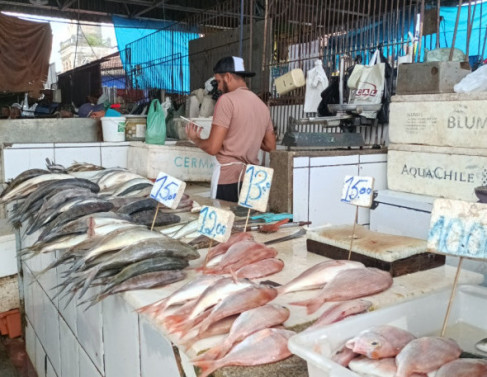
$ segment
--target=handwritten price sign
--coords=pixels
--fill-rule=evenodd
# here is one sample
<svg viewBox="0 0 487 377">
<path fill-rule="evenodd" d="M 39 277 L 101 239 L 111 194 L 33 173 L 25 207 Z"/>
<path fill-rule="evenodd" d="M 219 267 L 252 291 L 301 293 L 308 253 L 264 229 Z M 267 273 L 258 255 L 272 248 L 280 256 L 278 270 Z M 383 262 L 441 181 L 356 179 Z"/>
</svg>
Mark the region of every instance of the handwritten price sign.
<svg viewBox="0 0 487 377">
<path fill-rule="evenodd" d="M 244 207 L 254 209 L 263 212 L 265 212 L 267 208 L 267 204 L 269 197 L 273 174 L 273 169 L 252 165 L 247 165 L 242 187 L 240 192 L 238 204 Z"/>
<path fill-rule="evenodd" d="M 186 183 L 168 175 L 168 174 L 160 172 L 154 184 L 153 188 L 149 196 L 165 206 L 169 208 L 175 209 L 178 205 L 181 199 L 185 189 Z"/>
<path fill-rule="evenodd" d="M 202 234 L 219 242 L 226 242 L 230 236 L 235 216 L 233 212 L 228 211 L 215 208 L 214 207 L 204 206 L 200 212 L 200 215 L 198 219 L 198 231 Z"/>
<path fill-rule="evenodd" d="M 342 193 L 341 201 L 358 206 L 365 207 L 371 207 L 373 199 L 373 195 L 374 177 L 346 176 Z"/>
<path fill-rule="evenodd" d="M 427 246 L 430 251 L 435 251 L 446 254 L 479 259 L 487 259 L 487 206 L 486 204 L 444 199 L 436 199 L 433 204 L 433 208 L 432 212 Z"/>
</svg>

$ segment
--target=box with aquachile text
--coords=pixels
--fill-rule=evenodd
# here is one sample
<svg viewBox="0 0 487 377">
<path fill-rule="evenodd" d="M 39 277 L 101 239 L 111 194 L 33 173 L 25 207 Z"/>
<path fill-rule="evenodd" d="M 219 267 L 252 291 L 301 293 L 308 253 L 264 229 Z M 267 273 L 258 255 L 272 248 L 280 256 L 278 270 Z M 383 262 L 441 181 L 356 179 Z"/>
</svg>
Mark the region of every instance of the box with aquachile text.
<svg viewBox="0 0 487 377">
<path fill-rule="evenodd" d="M 474 191 L 475 187 L 487 185 L 487 149 L 459 148 L 401 144 L 390 144 L 388 152 L 387 177 L 388 189 L 416 194 L 470 201 L 477 201 Z"/>
</svg>

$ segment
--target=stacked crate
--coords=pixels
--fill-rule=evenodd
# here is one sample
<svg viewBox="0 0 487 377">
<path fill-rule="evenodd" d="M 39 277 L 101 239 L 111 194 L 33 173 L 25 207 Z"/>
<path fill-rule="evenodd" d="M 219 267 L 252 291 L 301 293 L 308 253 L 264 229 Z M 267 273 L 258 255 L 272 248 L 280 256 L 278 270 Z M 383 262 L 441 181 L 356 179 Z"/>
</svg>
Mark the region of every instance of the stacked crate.
<svg viewBox="0 0 487 377">
<path fill-rule="evenodd" d="M 396 191 L 470 201 L 477 201 L 474 191 L 475 187 L 487 185 L 487 93 L 444 93 L 442 94 L 414 95 L 399 95 L 394 97 L 390 107 L 388 166 L 387 171 L 388 189 Z"/>
</svg>

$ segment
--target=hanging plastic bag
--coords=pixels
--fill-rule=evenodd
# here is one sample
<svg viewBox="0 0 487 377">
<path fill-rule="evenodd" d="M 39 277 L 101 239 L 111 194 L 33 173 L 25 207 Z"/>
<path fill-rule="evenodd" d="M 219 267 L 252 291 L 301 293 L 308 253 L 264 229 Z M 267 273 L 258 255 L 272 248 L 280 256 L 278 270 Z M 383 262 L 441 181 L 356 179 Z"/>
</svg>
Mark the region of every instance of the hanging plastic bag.
<svg viewBox="0 0 487 377">
<path fill-rule="evenodd" d="M 460 82 L 454 85 L 454 91 L 457 93 L 482 92 L 487 91 L 487 64 L 479 68 L 473 72 L 464 77 Z"/>
<path fill-rule="evenodd" d="M 148 144 L 164 145 L 166 138 L 166 124 L 165 119 L 166 115 L 158 99 L 154 99 L 151 103 L 147 117 L 147 121 L 146 138 L 145 142 Z"/>
<path fill-rule="evenodd" d="M 380 104 L 383 96 L 385 83 L 385 63 L 381 62 L 379 55 L 379 50 L 376 50 L 368 65 L 363 67 L 359 81 L 356 89 L 351 91 L 350 96 L 349 103 L 357 105 Z M 364 111 L 361 115 L 367 118 L 374 118 L 378 115 L 376 111 Z"/>
</svg>

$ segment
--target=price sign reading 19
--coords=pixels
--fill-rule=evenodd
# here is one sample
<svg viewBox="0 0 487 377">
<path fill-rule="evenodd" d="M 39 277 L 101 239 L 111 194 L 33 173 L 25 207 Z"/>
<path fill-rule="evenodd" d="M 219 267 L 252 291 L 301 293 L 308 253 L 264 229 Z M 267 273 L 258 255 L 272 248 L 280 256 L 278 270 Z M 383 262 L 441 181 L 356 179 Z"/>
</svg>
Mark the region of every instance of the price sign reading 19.
<svg viewBox="0 0 487 377">
<path fill-rule="evenodd" d="M 371 207 L 373 198 L 373 193 L 374 177 L 346 176 L 342 193 L 341 201 L 358 206 L 365 207 Z"/>
<path fill-rule="evenodd" d="M 177 179 L 166 174 L 161 172 L 158 176 L 154 183 L 153 189 L 151 190 L 150 197 L 156 200 L 161 203 L 167 207 L 174 209 L 178 206 L 184 192 L 186 185 L 186 183 Z"/>
<path fill-rule="evenodd" d="M 215 208 L 214 207 L 204 206 L 200 212 L 200 215 L 198 219 L 198 231 L 202 234 L 219 242 L 226 242 L 230 236 L 235 216 L 232 212 Z"/>
<path fill-rule="evenodd" d="M 267 204 L 269 197 L 273 174 L 273 169 L 252 165 L 247 165 L 242 187 L 240 192 L 238 204 L 244 207 L 254 209 L 263 212 L 265 212 L 267 208 Z"/>
</svg>

